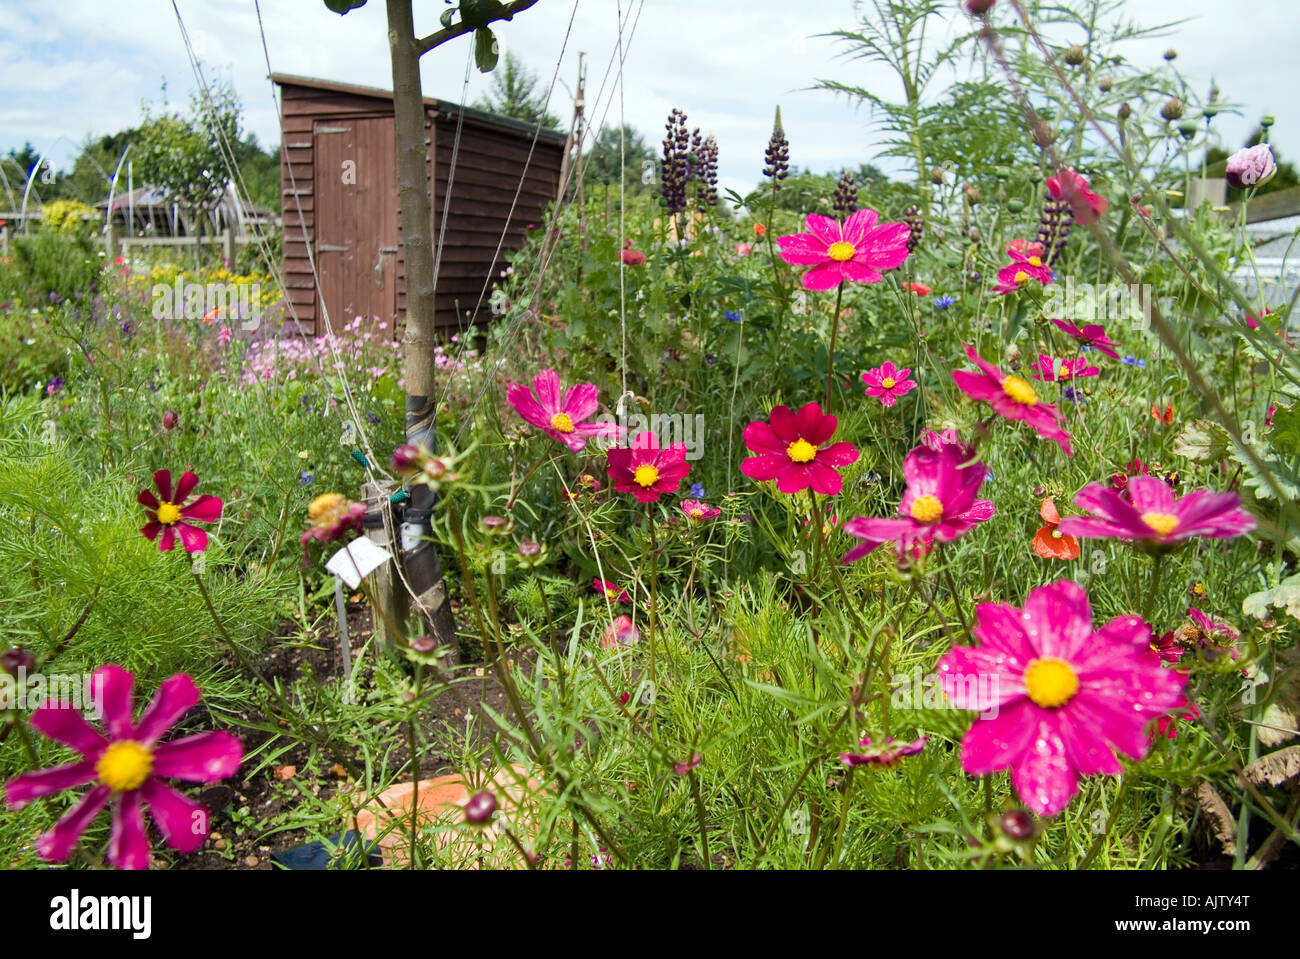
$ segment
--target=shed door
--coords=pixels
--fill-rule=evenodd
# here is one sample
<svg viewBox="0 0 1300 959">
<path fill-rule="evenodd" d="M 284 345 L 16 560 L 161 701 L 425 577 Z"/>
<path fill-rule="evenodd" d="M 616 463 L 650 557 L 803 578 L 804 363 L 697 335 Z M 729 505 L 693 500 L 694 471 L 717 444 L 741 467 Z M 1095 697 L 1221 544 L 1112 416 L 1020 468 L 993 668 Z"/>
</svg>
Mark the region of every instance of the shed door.
<svg viewBox="0 0 1300 959">
<path fill-rule="evenodd" d="M 363 327 L 372 325 L 375 317 L 392 324 L 396 316 L 399 227 L 395 132 L 393 117 L 317 120 L 313 127 L 316 218 L 316 252 L 320 281 L 320 299 L 336 332 L 359 316 L 363 318 Z M 324 333 L 324 323 L 319 323 L 317 332 Z"/>
</svg>

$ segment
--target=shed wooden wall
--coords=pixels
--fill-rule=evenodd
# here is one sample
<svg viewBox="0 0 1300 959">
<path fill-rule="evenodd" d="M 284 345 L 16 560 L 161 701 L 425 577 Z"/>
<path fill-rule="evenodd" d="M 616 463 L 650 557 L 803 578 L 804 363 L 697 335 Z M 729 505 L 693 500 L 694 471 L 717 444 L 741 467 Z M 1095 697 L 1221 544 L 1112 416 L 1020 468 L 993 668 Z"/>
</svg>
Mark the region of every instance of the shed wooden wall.
<svg viewBox="0 0 1300 959">
<path fill-rule="evenodd" d="M 554 134 L 539 135 L 520 190 L 520 178 L 533 141 L 531 132 L 505 122 L 499 126 L 475 111 L 466 111 L 461 130 L 436 299 L 436 323 L 443 328 L 460 328 L 489 319 L 487 291 L 505 267 L 504 252 L 521 248 L 528 226 L 542 225 L 547 205 L 555 200 L 564 147 Z M 393 116 L 392 97 L 364 92 L 310 86 L 281 80 L 283 270 L 287 296 L 307 334 L 318 334 L 319 306 L 308 253 L 308 243 L 320 269 L 315 218 L 332 214 L 318 207 L 312 126 L 321 120 Z M 426 128 L 433 207 L 433 236 L 436 249 L 456 138 L 458 106 L 426 104 Z M 398 244 L 396 316 L 382 318 L 398 324 L 405 315 L 404 257 Z M 493 261 L 504 231 L 502 255 Z M 396 155 L 384 156 L 395 168 Z"/>
</svg>

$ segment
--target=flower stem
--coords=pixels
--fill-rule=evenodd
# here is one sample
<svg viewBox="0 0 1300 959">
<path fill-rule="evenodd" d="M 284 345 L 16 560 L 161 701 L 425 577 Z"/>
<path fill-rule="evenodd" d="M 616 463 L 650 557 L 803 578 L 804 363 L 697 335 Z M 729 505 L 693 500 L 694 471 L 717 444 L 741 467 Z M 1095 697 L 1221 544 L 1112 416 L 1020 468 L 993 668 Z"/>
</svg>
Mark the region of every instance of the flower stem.
<svg viewBox="0 0 1300 959">
<path fill-rule="evenodd" d="M 653 504 L 648 508 L 647 517 L 651 541 L 650 602 L 648 634 L 650 687 L 651 691 L 650 712 L 650 726 L 654 728 L 658 694 L 656 675 L 656 637 L 657 615 L 658 555 L 657 534 Z"/>
<path fill-rule="evenodd" d="M 1142 612 L 1142 618 L 1148 621 L 1154 604 L 1160 582 L 1164 559 L 1164 553 L 1155 555 L 1150 584 Z"/>
<path fill-rule="evenodd" d="M 828 354 L 828 363 L 825 402 L 824 407 L 828 409 L 831 401 L 835 350 L 837 339 L 844 282 L 842 280 L 837 289 L 835 305 L 831 319 L 831 335 Z"/>
<path fill-rule="evenodd" d="M 711 870 L 711 861 L 704 809 L 699 781 L 694 768 L 689 772 L 693 796 L 697 813 L 697 818 L 700 834 L 703 862 L 703 869 L 707 871 Z"/>
</svg>

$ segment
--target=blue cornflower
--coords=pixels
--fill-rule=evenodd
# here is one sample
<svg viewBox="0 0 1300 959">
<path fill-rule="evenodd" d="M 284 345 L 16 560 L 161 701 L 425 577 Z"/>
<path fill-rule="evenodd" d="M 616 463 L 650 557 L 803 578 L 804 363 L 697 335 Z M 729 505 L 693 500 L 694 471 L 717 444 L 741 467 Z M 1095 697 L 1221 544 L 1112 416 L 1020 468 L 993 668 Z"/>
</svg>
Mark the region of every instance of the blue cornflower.
<svg viewBox="0 0 1300 959">
<path fill-rule="evenodd" d="M 725 316 L 727 320 L 734 323 L 741 322 L 741 316 L 739 312 L 735 311 L 726 311 Z"/>
<path fill-rule="evenodd" d="M 366 416 L 368 421 L 373 425 L 378 425 L 381 421 L 380 416 L 374 413 L 367 413 Z"/>
<path fill-rule="evenodd" d="M 314 473 L 304 471 L 299 473 L 299 481 L 300 485 L 310 485 L 314 479 Z"/>
<path fill-rule="evenodd" d="M 1122 362 L 1127 365 L 1134 366 L 1139 369 L 1146 369 L 1146 363 L 1144 359 L 1138 358 L 1131 354 L 1123 357 Z"/>
<path fill-rule="evenodd" d="M 938 296 L 934 301 L 934 306 L 938 309 L 945 310 L 952 306 L 955 302 L 955 298 L 947 295 Z"/>
<path fill-rule="evenodd" d="M 693 483 L 690 488 L 692 496 L 697 499 L 700 499 L 706 496 L 704 487 L 699 483 Z"/>
<path fill-rule="evenodd" d="M 1073 388 L 1068 387 L 1062 390 L 1062 396 L 1077 404 L 1087 402 L 1087 398 L 1082 395 L 1081 391 L 1077 391 Z"/>
<path fill-rule="evenodd" d="M 986 475 L 985 482 L 993 482 L 995 478 L 994 473 L 991 469 L 986 467 Z"/>
<path fill-rule="evenodd" d="M 711 365 L 715 362 L 716 358 L 713 354 L 705 354 L 704 358 L 705 364 Z"/>
</svg>

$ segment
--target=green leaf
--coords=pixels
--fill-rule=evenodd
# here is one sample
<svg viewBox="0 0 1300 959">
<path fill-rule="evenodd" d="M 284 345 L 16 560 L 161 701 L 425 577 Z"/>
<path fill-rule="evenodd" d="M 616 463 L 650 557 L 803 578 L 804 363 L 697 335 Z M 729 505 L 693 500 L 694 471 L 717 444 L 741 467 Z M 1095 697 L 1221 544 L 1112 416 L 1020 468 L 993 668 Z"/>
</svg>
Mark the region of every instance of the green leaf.
<svg viewBox="0 0 1300 959">
<path fill-rule="evenodd" d="M 453 7 L 446 10 L 439 16 L 439 21 L 443 28 L 448 29 L 451 27 L 451 21 L 457 9 Z"/>
<path fill-rule="evenodd" d="M 1243 603 L 1243 612 L 1258 619 L 1266 618 L 1270 607 L 1284 607 L 1288 615 L 1300 621 L 1300 575 L 1294 575 L 1283 581 L 1274 588 L 1254 593 L 1246 597 Z"/>
<path fill-rule="evenodd" d="M 1273 449 L 1284 455 L 1300 455 L 1300 410 L 1294 405 L 1290 407 L 1280 407 L 1275 411 L 1268 439 Z"/>
<path fill-rule="evenodd" d="M 1189 423 L 1174 440 L 1172 450 L 1177 455 L 1198 463 L 1215 462 L 1220 460 L 1228 453 L 1228 434 L 1222 426 L 1207 419 L 1201 419 Z"/>
<path fill-rule="evenodd" d="M 495 38 L 490 28 L 484 27 L 475 30 L 475 62 L 481 73 L 491 72 L 495 67 L 498 61 L 498 46 Z"/>
<path fill-rule="evenodd" d="M 365 5 L 366 0 L 324 0 L 325 6 L 330 10 L 340 15 L 344 15 L 353 9 L 359 8 Z"/>
<path fill-rule="evenodd" d="M 462 22 L 468 27 L 483 28 L 494 19 L 499 19 L 504 11 L 504 6 L 501 0 L 462 0 L 459 6 Z M 486 73 L 491 67 L 485 68 L 479 67 Z"/>
</svg>

